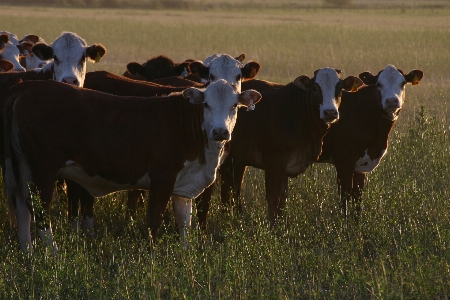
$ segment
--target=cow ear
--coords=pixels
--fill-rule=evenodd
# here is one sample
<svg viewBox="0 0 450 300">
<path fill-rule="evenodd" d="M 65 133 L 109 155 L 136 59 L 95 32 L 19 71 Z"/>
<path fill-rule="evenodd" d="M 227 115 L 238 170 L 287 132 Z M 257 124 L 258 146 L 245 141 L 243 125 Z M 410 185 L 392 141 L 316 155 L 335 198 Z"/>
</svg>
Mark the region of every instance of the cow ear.
<svg viewBox="0 0 450 300">
<path fill-rule="evenodd" d="M 193 104 L 199 104 L 204 102 L 204 93 L 200 90 L 196 88 L 188 88 L 182 92 L 184 98 L 189 99 L 189 102 Z"/>
<path fill-rule="evenodd" d="M 409 74 L 404 76 L 406 81 L 412 83 L 412 85 L 417 85 L 423 77 L 423 72 L 420 70 L 412 70 Z"/>
<path fill-rule="evenodd" d="M 314 81 L 307 76 L 306 75 L 302 75 L 298 77 L 293 81 L 294 84 L 304 90 L 308 90 L 312 88 L 314 84 Z"/>
<path fill-rule="evenodd" d="M 142 76 L 146 77 L 146 71 L 145 67 L 140 64 L 136 62 L 131 62 L 127 64 L 127 70 L 130 74 L 134 75 L 138 74 Z"/>
<path fill-rule="evenodd" d="M 247 107 L 256 104 L 261 100 L 262 96 L 258 91 L 254 90 L 246 90 L 239 95 L 239 104 L 243 105 Z M 254 109 L 253 107 L 252 110 Z"/>
<path fill-rule="evenodd" d="M 174 70 L 174 74 L 176 74 L 176 76 L 185 76 L 189 75 L 189 66 L 191 62 L 188 62 L 186 61 L 175 65 Z M 185 69 L 187 71 L 185 72 Z"/>
<path fill-rule="evenodd" d="M 244 53 L 234 58 L 236 59 L 236 60 L 242 63 L 245 59 L 246 58 L 246 54 Z"/>
<path fill-rule="evenodd" d="M 14 67 L 14 66 L 11 62 L 7 60 L 1 59 L 0 62 L 0 73 L 5 73 L 13 69 Z"/>
<path fill-rule="evenodd" d="M 359 78 L 363 81 L 364 84 L 368 85 L 372 85 L 376 84 L 377 80 L 378 80 L 378 76 L 374 76 L 374 75 L 367 71 L 359 74 Z"/>
<path fill-rule="evenodd" d="M 198 75 L 199 77 L 204 79 L 208 79 L 209 75 L 209 68 L 204 65 L 203 62 L 199 61 L 194 61 L 189 64 L 189 67 L 190 73 Z"/>
<path fill-rule="evenodd" d="M 37 43 L 32 47 L 31 52 L 35 54 L 39 59 L 44 60 L 49 60 L 53 58 L 54 57 L 54 53 L 52 48 L 44 43 Z"/>
<path fill-rule="evenodd" d="M 33 45 L 31 42 L 25 41 L 23 43 L 22 41 L 19 45 L 15 46 L 19 49 L 21 57 L 22 56 L 26 56 L 32 53 L 32 49 Z"/>
<path fill-rule="evenodd" d="M 26 41 L 30 42 L 34 44 L 38 42 L 39 42 L 39 37 L 35 35 L 30 34 L 28 35 L 27 35 L 20 40 L 19 43 L 21 43 L 25 41 Z"/>
<path fill-rule="evenodd" d="M 243 79 L 246 80 L 254 78 L 256 76 L 260 69 L 260 64 L 256 62 L 250 61 L 252 62 L 248 62 L 241 70 Z"/>
<path fill-rule="evenodd" d="M 354 92 L 358 91 L 360 87 L 364 85 L 363 81 L 359 78 L 354 76 L 349 76 L 342 81 L 343 85 L 343 89 L 347 91 Z"/>
<path fill-rule="evenodd" d="M 86 49 L 86 57 L 88 57 L 88 58 L 96 63 L 98 63 L 103 57 L 106 53 L 106 49 L 103 45 L 99 44 L 95 44 L 87 48 Z"/>
<path fill-rule="evenodd" d="M 9 41 L 9 35 L 7 34 L 0 34 L 0 50 L 1 50 L 6 47 L 6 46 Z"/>
</svg>

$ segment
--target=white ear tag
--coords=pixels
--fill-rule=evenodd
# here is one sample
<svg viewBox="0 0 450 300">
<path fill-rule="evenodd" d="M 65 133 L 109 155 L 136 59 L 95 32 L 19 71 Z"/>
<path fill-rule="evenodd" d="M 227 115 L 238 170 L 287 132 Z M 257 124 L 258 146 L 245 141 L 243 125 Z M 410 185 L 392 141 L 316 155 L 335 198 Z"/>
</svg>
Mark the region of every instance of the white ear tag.
<svg viewBox="0 0 450 300">
<path fill-rule="evenodd" d="M 182 74 L 180 75 L 184 77 L 188 75 L 188 72 L 185 66 L 184 69 L 182 73 L 180 73 Z"/>
<path fill-rule="evenodd" d="M 255 103 L 254 105 L 253 100 L 250 100 L 250 102 L 248 106 L 247 107 L 246 111 L 251 111 L 255 109 Z"/>
</svg>

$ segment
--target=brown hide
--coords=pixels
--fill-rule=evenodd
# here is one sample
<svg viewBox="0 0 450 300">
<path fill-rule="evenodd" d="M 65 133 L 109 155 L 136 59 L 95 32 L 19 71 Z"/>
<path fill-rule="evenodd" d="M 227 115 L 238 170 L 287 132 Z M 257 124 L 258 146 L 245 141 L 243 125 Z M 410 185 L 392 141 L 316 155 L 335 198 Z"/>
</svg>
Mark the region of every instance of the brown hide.
<svg viewBox="0 0 450 300">
<path fill-rule="evenodd" d="M 8 115 L 7 130 L 12 119 L 20 137 L 19 144 L 33 176 L 32 185 L 40 192 L 44 207 L 49 208 L 54 184 L 59 170 L 70 160 L 77 162 L 88 175 L 101 177 L 119 184 L 134 183 L 147 173 L 151 179 L 147 223 L 154 237 L 162 220 L 162 214 L 170 197 L 176 177 L 186 160 L 193 160 L 204 155 L 205 140 L 201 126 L 203 115 L 203 106 L 190 104 L 182 95 L 161 98 L 119 97 L 52 81 L 30 81 L 21 83 L 11 91 L 4 111 L 11 113 L 14 104 L 13 116 Z"/>
</svg>

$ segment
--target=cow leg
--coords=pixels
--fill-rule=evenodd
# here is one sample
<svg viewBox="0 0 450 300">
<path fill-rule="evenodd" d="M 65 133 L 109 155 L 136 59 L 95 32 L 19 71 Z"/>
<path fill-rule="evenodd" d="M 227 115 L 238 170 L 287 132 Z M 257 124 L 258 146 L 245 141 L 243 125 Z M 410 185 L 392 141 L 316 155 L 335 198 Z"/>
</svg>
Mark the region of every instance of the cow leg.
<svg viewBox="0 0 450 300">
<path fill-rule="evenodd" d="M 223 165 L 219 170 L 220 171 L 221 183 L 221 198 L 223 206 L 230 208 L 233 204 L 237 204 L 238 211 L 242 213 L 242 205 L 240 197 L 241 188 L 243 183 L 243 179 L 246 168 L 247 167 L 239 163 L 237 164 L 223 169 Z M 233 196 L 233 202 L 229 201 L 231 196 Z"/>
<path fill-rule="evenodd" d="M 286 174 L 282 183 L 282 187 L 280 196 L 279 207 L 281 212 L 285 207 L 287 202 L 288 197 L 289 185 L 288 187 L 289 182 L 289 178 Z"/>
<path fill-rule="evenodd" d="M 196 198 L 196 202 L 197 214 L 198 219 L 200 228 L 205 231 L 207 230 L 207 217 L 209 212 L 211 200 L 214 189 L 214 182 L 207 188 L 206 188 L 200 196 Z"/>
<path fill-rule="evenodd" d="M 161 226 L 163 219 L 163 215 L 165 211 L 173 190 L 175 184 L 176 176 L 171 177 L 167 177 L 163 178 L 158 177 L 151 180 L 150 187 L 148 203 L 147 212 L 147 223 L 148 227 L 151 231 L 151 233 L 153 240 L 156 240 L 156 236 L 160 226 Z"/>
<path fill-rule="evenodd" d="M 31 213 L 27 203 L 30 199 L 25 199 L 22 197 L 17 197 L 16 208 L 15 206 L 18 229 L 19 239 L 19 243 L 20 249 L 24 251 L 32 248 L 32 244 L 31 237 Z"/>
<path fill-rule="evenodd" d="M 137 206 L 139 199 L 139 198 L 144 196 L 144 191 L 138 190 L 131 190 L 127 192 L 127 218 L 131 218 L 135 219 L 136 218 L 137 210 Z"/>
<path fill-rule="evenodd" d="M 69 180 L 66 180 L 67 205 L 68 215 L 68 219 L 71 223 L 74 230 L 78 232 L 80 224 L 79 219 L 79 203 L 82 190 L 82 187 L 73 181 Z M 81 202 L 81 206 L 85 205 Z"/>
<path fill-rule="evenodd" d="M 354 203 L 355 211 L 355 220 L 359 220 L 361 212 L 361 201 L 363 193 L 363 191 L 365 183 L 366 173 L 362 173 L 354 172 L 353 175 L 353 184 L 352 195 L 352 199 Z"/>
<path fill-rule="evenodd" d="M 175 218 L 176 222 L 178 226 L 179 233 L 182 240 L 187 236 L 187 230 L 191 228 L 192 210 L 192 199 L 187 198 L 175 195 L 172 195 L 172 201 Z"/>
<path fill-rule="evenodd" d="M 88 231 L 92 231 L 94 229 L 94 225 L 93 208 L 95 199 L 86 189 L 82 188 L 80 196 L 80 201 L 81 205 L 80 209 L 81 215 L 83 218 L 82 223 L 82 227 L 88 230 Z"/>
<path fill-rule="evenodd" d="M 52 246 L 54 253 L 57 253 L 58 249 L 53 237 L 50 218 L 50 212 L 51 202 L 55 186 L 56 178 L 50 179 L 52 178 L 37 175 L 36 186 L 30 185 L 31 195 L 32 200 L 31 205 L 34 212 L 36 223 L 38 233 L 45 246 Z M 36 202 L 40 199 L 40 203 Z"/>
<path fill-rule="evenodd" d="M 341 211 L 346 219 L 348 216 L 348 204 L 351 197 L 353 186 L 353 170 L 345 166 L 336 165 L 337 177 L 338 189 L 341 201 Z"/>
<path fill-rule="evenodd" d="M 277 219 L 281 212 L 280 198 L 282 194 L 283 187 L 286 183 L 287 176 L 285 174 L 285 168 L 278 168 L 266 168 L 265 173 L 266 198 L 268 205 L 268 214 L 269 220 L 272 226 L 276 224 Z M 284 166 L 283 164 L 279 164 L 279 166 Z"/>
</svg>

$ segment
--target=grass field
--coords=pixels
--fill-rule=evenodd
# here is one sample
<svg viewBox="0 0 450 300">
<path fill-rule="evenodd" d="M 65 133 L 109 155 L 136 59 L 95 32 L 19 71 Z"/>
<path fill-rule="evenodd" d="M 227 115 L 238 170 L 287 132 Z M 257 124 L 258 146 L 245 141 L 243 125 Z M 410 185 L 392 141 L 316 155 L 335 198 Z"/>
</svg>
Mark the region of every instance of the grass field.
<svg viewBox="0 0 450 300">
<path fill-rule="evenodd" d="M 17 232 L 9 225 L 5 200 L 0 199 L 0 299 L 450 299 L 450 63 L 450 10 L 338 10 L 295 10 L 197 11 L 69 9 L 0 6 L 1 30 L 12 31 L 20 37 L 29 33 L 37 34 L 50 43 L 63 31 L 74 31 L 87 40 L 88 44 L 101 43 L 107 47 L 107 54 L 99 64 L 88 64 L 88 71 L 107 70 L 121 75 L 130 61 L 143 62 L 154 55 L 165 54 L 177 61 L 189 58 L 203 59 L 213 53 L 246 54 L 248 59 L 257 61 L 263 66 L 257 78 L 286 83 L 303 74 L 312 76 L 315 69 L 328 66 L 342 69 L 346 77 L 368 70 L 375 74 L 389 63 L 407 72 L 416 69 L 424 70 L 424 77 L 419 86 L 408 86 L 406 104 L 390 138 L 389 150 L 379 167 L 369 175 L 363 202 L 364 208 L 360 224 L 347 228 L 340 214 L 334 167 L 327 165 L 314 165 L 304 174 L 290 181 L 291 193 L 284 217 L 286 225 L 271 229 L 267 222 L 262 171 L 252 169 L 248 172 L 243 193 L 244 212 L 242 216 L 221 212 L 216 191 L 209 221 L 209 235 L 194 228 L 189 236 L 189 249 L 181 245 L 171 223 L 162 230 L 160 241 L 147 252 L 150 243 L 144 220 L 145 210 L 142 206 L 134 222 L 125 220 L 125 194 L 120 193 L 100 199 L 96 203 L 96 236 L 92 237 L 71 230 L 65 216 L 65 206 L 57 195 L 52 212 L 53 228 L 61 252 L 55 257 L 37 241 L 33 255 L 18 252 Z"/>
</svg>

